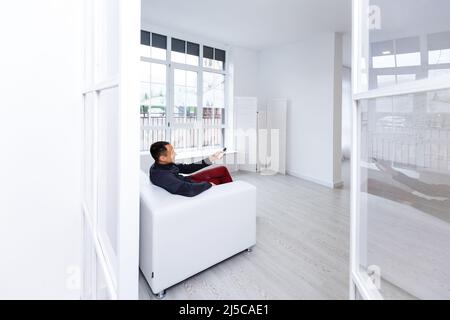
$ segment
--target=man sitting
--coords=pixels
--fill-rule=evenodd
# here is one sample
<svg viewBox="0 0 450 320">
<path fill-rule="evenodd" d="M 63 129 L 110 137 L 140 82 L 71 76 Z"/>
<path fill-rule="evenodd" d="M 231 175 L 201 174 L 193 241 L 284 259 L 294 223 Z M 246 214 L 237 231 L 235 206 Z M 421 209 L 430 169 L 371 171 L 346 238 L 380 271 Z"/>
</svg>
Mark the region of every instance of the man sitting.
<svg viewBox="0 0 450 320">
<path fill-rule="evenodd" d="M 150 179 L 153 184 L 160 187 L 173 194 L 189 197 L 193 197 L 207 190 L 213 186 L 232 182 L 233 181 L 226 167 L 222 166 L 204 170 L 195 174 L 194 173 L 209 166 L 215 161 L 220 160 L 224 154 L 222 151 L 216 153 L 198 163 L 188 164 L 175 164 L 175 158 L 176 154 L 172 145 L 167 142 L 156 142 L 150 147 L 150 152 L 155 161 L 150 170 Z M 183 176 L 180 174 L 193 174 L 189 176 Z"/>
</svg>

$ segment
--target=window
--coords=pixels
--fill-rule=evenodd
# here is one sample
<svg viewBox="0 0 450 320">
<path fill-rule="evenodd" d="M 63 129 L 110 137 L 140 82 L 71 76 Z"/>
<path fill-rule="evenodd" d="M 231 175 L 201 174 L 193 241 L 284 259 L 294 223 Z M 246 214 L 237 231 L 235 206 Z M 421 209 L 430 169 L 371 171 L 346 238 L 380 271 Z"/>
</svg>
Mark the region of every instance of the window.
<svg viewBox="0 0 450 320">
<path fill-rule="evenodd" d="M 172 38 L 172 47 L 171 58 L 172 62 L 197 66 L 199 65 L 200 48 L 199 44 L 194 43 Z"/>
<path fill-rule="evenodd" d="M 198 72 L 176 69 L 174 71 L 174 102 L 173 119 L 175 123 L 195 123 L 197 119 L 198 99 Z"/>
<path fill-rule="evenodd" d="M 442 50 L 433 50 L 429 51 L 429 64 L 432 65 L 445 64 L 449 64 L 450 62 L 450 49 L 444 49 Z"/>
<path fill-rule="evenodd" d="M 223 146 L 225 118 L 225 75 L 208 72 L 203 72 L 203 126 L 206 127 L 203 144 L 205 146 Z"/>
<path fill-rule="evenodd" d="M 397 60 L 397 66 L 400 67 L 416 66 L 420 66 L 421 64 L 421 56 L 420 52 L 413 52 L 415 53 L 411 53 L 397 54 L 396 58 Z"/>
<path fill-rule="evenodd" d="M 382 56 L 375 56 L 371 59 L 373 59 L 373 67 L 374 69 L 389 68 L 395 68 L 396 66 L 395 55 L 386 55 Z"/>
<path fill-rule="evenodd" d="M 162 35 L 145 31 L 141 31 L 141 55 L 144 57 L 150 57 L 156 59 L 162 60 L 166 60 L 167 56 L 167 37 Z"/>
<path fill-rule="evenodd" d="M 225 55 L 226 55 L 225 51 L 206 46 L 204 46 L 203 49 L 203 67 L 208 68 L 220 70 L 225 70 Z"/>
<path fill-rule="evenodd" d="M 402 67 L 421 66 L 420 40 L 417 36 L 416 38 L 412 38 L 398 39 L 394 41 L 388 41 L 372 43 L 372 59 L 373 69 L 392 68 Z"/>
<path fill-rule="evenodd" d="M 450 68 L 450 31 L 443 32 L 384 41 L 377 41 L 370 43 L 370 52 L 369 57 L 371 63 L 369 73 L 369 89 L 374 89 L 384 87 L 389 87 L 400 83 L 409 82 L 421 79 L 448 76 Z"/>
<path fill-rule="evenodd" d="M 142 50 L 141 67 L 141 150 L 147 152 L 151 144 L 160 140 L 170 141 L 176 149 L 183 151 L 207 148 L 216 148 L 224 146 L 225 135 L 227 128 L 227 116 L 226 89 L 227 73 L 225 69 L 226 51 L 177 38 L 173 38 L 150 32 L 141 31 L 141 46 Z M 201 49 L 203 49 L 203 64 L 200 63 Z M 170 54 L 168 54 L 168 43 L 170 43 Z"/>
<path fill-rule="evenodd" d="M 148 145 L 151 141 L 162 140 L 166 140 L 165 127 L 167 123 L 167 69 L 166 65 L 157 63 L 141 62 L 141 85 L 140 108 L 141 126 L 142 130 L 141 135 L 141 149 Z"/>
<path fill-rule="evenodd" d="M 225 86 L 225 79 L 224 75 L 207 72 L 203 72 L 203 100 L 204 104 L 203 113 L 203 121 L 205 125 L 223 125 L 224 123 L 225 97 L 224 98 Z"/>
<path fill-rule="evenodd" d="M 396 39 L 395 41 L 396 59 L 396 63 L 397 67 L 406 67 L 421 66 L 421 52 L 420 37 L 409 37 L 411 38 Z"/>
<path fill-rule="evenodd" d="M 396 76 L 394 75 L 378 75 L 377 78 L 378 87 L 380 88 L 384 87 L 388 87 L 396 84 Z"/>
<path fill-rule="evenodd" d="M 400 74 L 398 75 L 397 76 L 397 83 L 402 83 L 414 81 L 416 80 L 416 74 Z"/>
<path fill-rule="evenodd" d="M 427 41 L 428 43 L 429 65 L 435 65 L 450 64 L 450 31 L 438 33 L 428 35 Z M 444 67 L 447 68 L 449 67 Z"/>
</svg>

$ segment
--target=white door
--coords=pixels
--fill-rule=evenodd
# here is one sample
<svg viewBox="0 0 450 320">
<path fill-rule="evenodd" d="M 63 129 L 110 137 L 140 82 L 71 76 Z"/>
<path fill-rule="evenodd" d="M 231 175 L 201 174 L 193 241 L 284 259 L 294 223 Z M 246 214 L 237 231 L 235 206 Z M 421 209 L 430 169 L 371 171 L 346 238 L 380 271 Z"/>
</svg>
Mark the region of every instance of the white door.
<svg viewBox="0 0 450 320">
<path fill-rule="evenodd" d="M 351 251 L 351 283 L 350 298 L 357 299 L 450 299 L 450 58 L 450 2 L 446 0 L 398 0 L 394 1 L 376 0 L 353 0 L 353 117 Z"/>
<path fill-rule="evenodd" d="M 269 143 L 268 148 L 267 157 L 271 160 L 266 162 L 268 164 L 266 169 L 285 175 L 286 173 L 286 148 L 287 112 L 287 107 L 288 103 L 287 99 L 271 99 L 268 104 L 267 109 L 267 118 L 268 140 Z"/>
<path fill-rule="evenodd" d="M 236 137 L 237 163 L 240 170 L 253 172 L 257 172 L 257 133 L 258 121 L 257 98 L 253 97 L 236 97 L 234 100 L 234 107 L 236 111 Z"/>
<path fill-rule="evenodd" d="M 83 115 L 84 113 L 83 197 L 82 201 L 83 217 L 83 276 L 82 299 L 138 299 L 139 245 L 139 109 L 139 54 L 140 32 L 140 0 L 85 0 L 85 81 Z"/>
</svg>

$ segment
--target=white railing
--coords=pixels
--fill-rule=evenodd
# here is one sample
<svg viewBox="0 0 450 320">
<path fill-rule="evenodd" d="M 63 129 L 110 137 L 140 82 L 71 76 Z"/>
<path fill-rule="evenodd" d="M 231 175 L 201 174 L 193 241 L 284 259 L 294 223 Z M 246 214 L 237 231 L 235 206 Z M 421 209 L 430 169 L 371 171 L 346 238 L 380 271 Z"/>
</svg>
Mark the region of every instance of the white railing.
<svg viewBox="0 0 450 320">
<path fill-rule="evenodd" d="M 153 142 L 170 140 L 176 150 L 191 150 L 200 149 L 206 147 L 221 147 L 224 143 L 224 130 L 222 122 L 222 118 L 217 115 L 203 119 L 201 127 L 197 125 L 197 118 L 191 118 L 181 117 L 179 118 L 173 117 L 174 123 L 169 127 L 165 116 L 156 117 L 152 117 L 147 114 L 141 114 L 141 152 L 147 152 Z"/>
</svg>

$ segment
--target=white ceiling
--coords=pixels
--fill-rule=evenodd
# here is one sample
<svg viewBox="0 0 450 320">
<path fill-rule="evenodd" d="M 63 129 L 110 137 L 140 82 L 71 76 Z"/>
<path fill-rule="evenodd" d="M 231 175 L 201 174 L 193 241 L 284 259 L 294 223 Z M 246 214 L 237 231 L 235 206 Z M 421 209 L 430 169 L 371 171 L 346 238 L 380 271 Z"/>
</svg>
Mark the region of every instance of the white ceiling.
<svg viewBox="0 0 450 320">
<path fill-rule="evenodd" d="M 312 32 L 317 31 L 328 31 L 351 32 L 351 0 L 142 0 L 142 19 L 146 22 L 176 31 L 200 36 L 232 45 L 241 46 L 258 50 L 277 45 L 297 42 Z"/>
</svg>

